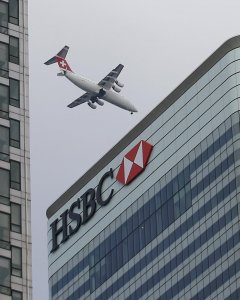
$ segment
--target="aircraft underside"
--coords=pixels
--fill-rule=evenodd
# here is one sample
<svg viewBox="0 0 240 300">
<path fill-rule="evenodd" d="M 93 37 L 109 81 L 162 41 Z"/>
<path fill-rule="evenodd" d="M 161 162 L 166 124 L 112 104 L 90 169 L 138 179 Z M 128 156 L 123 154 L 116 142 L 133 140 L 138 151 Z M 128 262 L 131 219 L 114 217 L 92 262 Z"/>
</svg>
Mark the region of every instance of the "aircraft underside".
<svg viewBox="0 0 240 300">
<path fill-rule="evenodd" d="M 75 85 L 86 92 L 75 100 L 71 102 L 68 106 L 70 108 L 86 103 L 93 109 L 97 109 L 97 105 L 104 106 L 104 101 L 100 100 L 102 99 L 121 108 L 129 111 L 132 113 L 137 111 L 133 104 L 122 96 L 118 94 L 125 85 L 119 81 L 118 77 L 124 67 L 121 63 L 115 68 L 97 84 L 74 73 L 71 68 L 66 59 L 65 59 L 69 49 L 69 47 L 65 46 L 54 56 L 44 63 L 47 65 L 57 63 L 60 69 L 60 73 L 56 74 L 59 76 L 64 76 Z"/>
<path fill-rule="evenodd" d="M 136 108 L 126 99 L 122 96 L 112 90 L 106 90 L 98 85 L 79 76 L 75 74 L 71 73 L 66 73 L 65 75 L 67 78 L 69 80 L 77 86 L 86 92 L 92 94 L 91 98 L 88 100 L 88 104 L 92 109 L 96 109 L 97 107 L 96 103 L 97 104 L 103 107 L 104 103 L 101 99 L 105 100 L 106 101 L 123 109 L 127 110 L 131 112 L 137 112 Z"/>
</svg>

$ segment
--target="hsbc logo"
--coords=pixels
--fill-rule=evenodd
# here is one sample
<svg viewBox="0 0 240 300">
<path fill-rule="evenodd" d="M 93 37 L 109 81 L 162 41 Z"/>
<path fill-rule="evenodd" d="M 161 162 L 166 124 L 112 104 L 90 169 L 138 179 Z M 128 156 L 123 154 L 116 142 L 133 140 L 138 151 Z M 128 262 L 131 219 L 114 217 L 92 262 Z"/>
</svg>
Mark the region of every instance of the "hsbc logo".
<svg viewBox="0 0 240 300">
<path fill-rule="evenodd" d="M 124 157 L 120 166 L 118 173 L 116 177 L 117 180 L 124 185 L 128 185 L 131 182 L 145 169 L 150 157 L 153 147 L 152 145 L 147 142 L 142 140 L 127 153 Z"/>
<path fill-rule="evenodd" d="M 74 234 L 79 230 L 81 226 L 85 224 L 93 217 L 96 212 L 97 204 L 100 206 L 105 206 L 110 202 L 114 195 L 114 189 L 110 190 L 107 195 L 102 196 L 103 192 L 103 185 L 106 180 L 113 179 L 113 170 L 111 169 L 101 177 L 96 189 L 90 188 L 75 201 L 71 204 L 70 208 L 66 209 L 60 216 L 61 217 L 56 219 L 50 224 L 52 235 L 52 246 L 51 253 L 56 251 L 59 247 L 60 244 L 64 243 Z M 132 181 L 145 169 L 149 160 L 153 146 L 147 142 L 142 140 L 125 155 L 123 159 L 116 177 L 117 180 L 124 185 L 128 185 Z M 63 238 L 58 239 L 59 234 Z M 82 211 L 80 214 L 80 209 L 82 206 Z"/>
</svg>

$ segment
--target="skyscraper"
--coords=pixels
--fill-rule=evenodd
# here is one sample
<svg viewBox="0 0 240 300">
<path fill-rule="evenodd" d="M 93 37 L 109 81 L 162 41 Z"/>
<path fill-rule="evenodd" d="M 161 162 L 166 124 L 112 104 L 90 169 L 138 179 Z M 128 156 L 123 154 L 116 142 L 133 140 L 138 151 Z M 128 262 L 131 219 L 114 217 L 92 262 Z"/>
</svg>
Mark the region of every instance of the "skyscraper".
<svg viewBox="0 0 240 300">
<path fill-rule="evenodd" d="M 29 75 L 28 60 L 28 21 L 27 0 L 11 0 L 7 1 L 0 1 L 0 299 L 6 300 L 11 299 L 18 300 L 23 299 L 32 300 L 31 257 L 30 203 L 30 185 L 29 162 L 30 157 L 29 150 L 29 110 L 28 79 Z"/>
<path fill-rule="evenodd" d="M 97 300 L 114 299 L 130 300 L 135 299 L 222 299 L 231 300 L 240 299 L 240 227 L 239 223 L 240 205 L 238 192 L 240 191 L 240 108 L 239 103 L 240 87 L 240 36 L 227 41 L 120 141 L 58 199 L 47 209 L 48 225 L 49 282 L 50 299 L 56 300 L 91 299 Z"/>
</svg>

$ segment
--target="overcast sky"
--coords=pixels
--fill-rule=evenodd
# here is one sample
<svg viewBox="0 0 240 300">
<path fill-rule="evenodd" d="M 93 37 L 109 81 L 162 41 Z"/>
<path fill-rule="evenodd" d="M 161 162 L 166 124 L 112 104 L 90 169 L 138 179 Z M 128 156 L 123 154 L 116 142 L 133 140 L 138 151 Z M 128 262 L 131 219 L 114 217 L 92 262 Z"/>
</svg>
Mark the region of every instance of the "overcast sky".
<svg viewBox="0 0 240 300">
<path fill-rule="evenodd" d="M 33 272 L 34 300 L 48 299 L 47 234 L 47 226 L 46 209 L 68 188 L 123 137 L 133 127 L 161 101 L 212 53 L 225 41 L 231 37 L 240 34 L 240 0 L 118 0 L 44 0 L 38 1 L 29 1 L 29 40 L 30 62 L 30 105 L 31 127 L 31 166 L 32 212 Z M 84 93 L 64 78 L 56 76 L 58 69 L 57 65 L 45 66 L 44 62 L 58 52 L 65 44 L 70 47 L 67 59 L 70 65 L 75 72 L 98 82 L 112 69 L 121 63 L 125 66 L 119 78 L 126 85 L 121 93 L 138 107 L 139 113 L 132 115 L 128 112 L 107 103 L 93 111 L 87 104 L 70 109 L 65 106 Z"/>
</svg>

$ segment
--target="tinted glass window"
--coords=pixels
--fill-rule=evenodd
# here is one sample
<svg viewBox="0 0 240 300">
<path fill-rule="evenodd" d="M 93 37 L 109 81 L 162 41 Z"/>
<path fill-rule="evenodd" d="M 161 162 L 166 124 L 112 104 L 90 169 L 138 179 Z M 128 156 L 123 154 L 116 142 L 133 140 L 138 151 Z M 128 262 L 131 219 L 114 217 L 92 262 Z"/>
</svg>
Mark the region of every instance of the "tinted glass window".
<svg viewBox="0 0 240 300">
<path fill-rule="evenodd" d="M 8 86 L 7 86 L 0 84 L 0 117 L 4 118 L 8 118 L 9 106 L 9 97 Z"/>
<path fill-rule="evenodd" d="M 0 43 L 0 76 L 4 77 L 8 77 L 8 45 L 3 43 Z"/>
<path fill-rule="evenodd" d="M 12 291 L 12 300 L 22 300 L 22 293 L 17 291 Z"/>
<path fill-rule="evenodd" d="M 17 0 L 9 0 L 9 23 L 14 23 L 12 24 L 18 25 L 19 23 L 19 1 Z"/>
<path fill-rule="evenodd" d="M 0 257 L 0 293 L 6 294 L 10 294 L 10 259 L 4 257 Z"/>
<path fill-rule="evenodd" d="M 9 186 L 9 172 L 8 170 L 0 169 L 0 199 L 0 203 L 7 204 L 8 206 L 9 202 L 9 195 L 10 191 Z"/>
<path fill-rule="evenodd" d="M 20 122 L 17 120 L 11 119 L 10 122 L 10 146 L 17 147 L 15 148 L 20 148 Z"/>
<path fill-rule="evenodd" d="M 11 203 L 11 231 L 12 231 L 16 232 L 21 233 L 21 205 L 15 203 Z"/>
<path fill-rule="evenodd" d="M 8 21 L 8 4 L 5 2 L 0 1 L 0 32 L 3 33 L 7 33 Z"/>
<path fill-rule="evenodd" d="M 0 247 L 3 248 L 8 249 L 10 248 L 9 244 L 10 240 L 10 215 L 2 212 L 0 212 Z"/>
<path fill-rule="evenodd" d="M 0 160 L 9 161 L 9 128 L 6 127 L 0 126 Z"/>
<path fill-rule="evenodd" d="M 22 276 L 22 252 L 21 248 L 16 247 L 12 247 L 12 275 L 14 275 L 20 277 Z"/>
<path fill-rule="evenodd" d="M 20 162 L 15 161 L 11 161 L 10 164 L 11 172 L 10 170 L 11 175 L 11 178 L 10 187 L 14 189 L 19 190 L 21 189 L 21 181 L 20 166 Z"/>
<path fill-rule="evenodd" d="M 11 78 L 10 77 L 9 84 L 10 93 L 9 91 L 10 103 L 10 105 L 17 107 L 20 107 L 20 86 L 19 81 Z"/>
<path fill-rule="evenodd" d="M 15 37 L 10 36 L 9 41 L 9 61 L 16 64 L 19 64 L 19 39 Z"/>
</svg>

